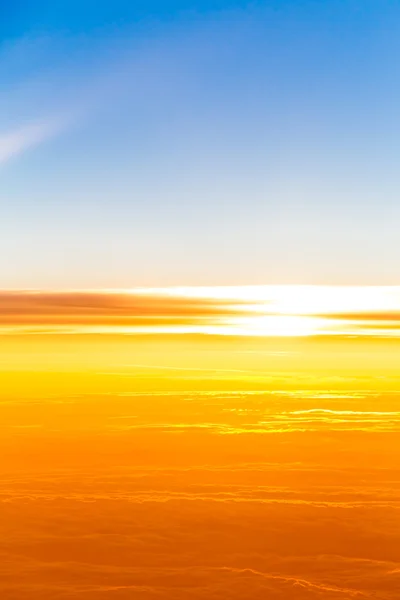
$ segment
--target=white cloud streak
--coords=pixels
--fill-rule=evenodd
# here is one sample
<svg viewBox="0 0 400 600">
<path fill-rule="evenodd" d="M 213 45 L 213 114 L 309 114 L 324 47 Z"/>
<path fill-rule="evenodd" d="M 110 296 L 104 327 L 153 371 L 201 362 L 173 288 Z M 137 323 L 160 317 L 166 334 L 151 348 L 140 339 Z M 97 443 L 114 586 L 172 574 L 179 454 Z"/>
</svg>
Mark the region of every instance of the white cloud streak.
<svg viewBox="0 0 400 600">
<path fill-rule="evenodd" d="M 64 128 L 64 124 L 59 120 L 54 119 L 45 121 L 31 123 L 5 133 L 0 133 L 0 166 L 9 160 L 38 145 L 53 137 L 57 134 Z"/>
</svg>

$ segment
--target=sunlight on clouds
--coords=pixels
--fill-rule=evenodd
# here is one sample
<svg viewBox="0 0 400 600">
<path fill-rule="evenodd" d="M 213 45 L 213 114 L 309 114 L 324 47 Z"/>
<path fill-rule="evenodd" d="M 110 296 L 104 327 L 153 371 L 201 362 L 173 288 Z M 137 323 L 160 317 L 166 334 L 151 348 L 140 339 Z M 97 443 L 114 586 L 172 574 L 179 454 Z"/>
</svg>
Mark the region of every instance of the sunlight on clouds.
<svg viewBox="0 0 400 600">
<path fill-rule="evenodd" d="M 164 597 L 169 600 L 243 598 L 281 600 L 338 600 L 342 598 L 378 598 L 394 600 L 398 597 L 400 448 L 396 441 L 400 431 L 398 358 L 399 340 L 307 334 L 342 325 L 341 319 L 302 314 L 278 313 L 264 301 L 263 312 L 246 297 L 223 300 L 180 296 L 167 290 L 164 294 L 112 292 L 0 292 L 0 312 L 0 339 L 0 448 L 3 458 L 0 482 L 1 597 L 21 600 L 27 596 L 44 600 L 71 595 L 97 600 L 99 596 L 132 599 Z M 190 330 L 224 335 L 179 335 Z"/>
<path fill-rule="evenodd" d="M 336 336 L 400 337 L 400 287 L 392 287 L 258 286 L 260 287 L 170 288 L 126 290 L 22 292 L 0 292 L 0 329 L 3 334 L 25 333 L 108 334 L 130 335 L 135 334 L 201 334 L 235 336 L 276 337 Z"/>
<path fill-rule="evenodd" d="M 323 332 L 327 320 L 310 317 L 278 315 L 279 316 L 254 316 L 246 317 L 238 317 L 226 323 L 222 333 L 233 335 L 240 335 L 282 337 L 292 336 L 294 337 L 316 335 Z"/>
</svg>

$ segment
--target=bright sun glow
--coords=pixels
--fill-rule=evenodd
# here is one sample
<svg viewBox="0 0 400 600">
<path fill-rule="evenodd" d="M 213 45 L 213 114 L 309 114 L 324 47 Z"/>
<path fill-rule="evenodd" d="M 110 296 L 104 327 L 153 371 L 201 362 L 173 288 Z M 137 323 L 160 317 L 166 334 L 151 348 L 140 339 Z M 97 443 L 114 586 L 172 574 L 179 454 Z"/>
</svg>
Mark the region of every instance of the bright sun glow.
<svg viewBox="0 0 400 600">
<path fill-rule="evenodd" d="M 356 312 L 383 311 L 394 311 L 400 309 L 400 286 L 300 286 L 237 286 L 215 287 L 181 287 L 141 289 L 131 290 L 133 294 L 149 294 L 174 297 L 222 300 L 236 302 L 253 303 L 253 310 L 262 311 L 267 309 L 272 312 L 272 309 L 282 314 L 322 314 Z"/>
<path fill-rule="evenodd" d="M 400 287 L 253 286 L 249 287 L 209 287 L 82 291 L 54 292 L 4 292 L 2 300 L 0 330 L 5 334 L 25 333 L 102 334 L 203 334 L 233 336 L 274 337 L 299 337 L 319 335 L 385 337 L 399 337 L 400 327 Z"/>
</svg>

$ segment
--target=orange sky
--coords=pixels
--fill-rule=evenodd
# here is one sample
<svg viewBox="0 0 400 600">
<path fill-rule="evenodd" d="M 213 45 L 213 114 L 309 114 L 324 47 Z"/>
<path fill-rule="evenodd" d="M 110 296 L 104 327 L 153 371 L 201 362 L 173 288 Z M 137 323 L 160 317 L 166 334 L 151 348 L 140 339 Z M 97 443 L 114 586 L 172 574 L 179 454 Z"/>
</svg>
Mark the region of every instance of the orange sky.
<svg viewBox="0 0 400 600">
<path fill-rule="evenodd" d="M 374 337 L 398 337 L 400 318 L 400 287 L 266 286 L 250 287 L 181 288 L 87 291 L 0 291 L 0 326 L 3 333 L 117 333 L 126 334 L 191 333 L 272 337 L 276 336 L 347 335 Z"/>
<path fill-rule="evenodd" d="M 399 385 L 398 288 L 337 289 L 303 288 L 226 288 L 67 292 L 0 292 L 0 448 L 1 456 L 0 511 L 1 596 L 15 600 L 90 599 L 213 599 L 332 600 L 356 598 L 396 599 L 400 589 L 400 530 L 397 516 L 400 506 Z"/>
</svg>

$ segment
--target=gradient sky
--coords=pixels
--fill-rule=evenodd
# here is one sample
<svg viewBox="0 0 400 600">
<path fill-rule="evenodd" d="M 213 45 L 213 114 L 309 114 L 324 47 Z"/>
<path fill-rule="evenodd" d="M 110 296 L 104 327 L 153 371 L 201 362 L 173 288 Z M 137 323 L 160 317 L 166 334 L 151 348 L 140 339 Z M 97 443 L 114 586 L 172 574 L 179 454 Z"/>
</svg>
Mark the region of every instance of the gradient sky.
<svg viewBox="0 0 400 600">
<path fill-rule="evenodd" d="M 396 284 L 400 254 L 399 224 L 400 76 L 400 4 L 392 0 L 281 0 L 258 2 L 234 0 L 172 1 L 19 0 L 1 3 L 0 96 L 0 271 L 2 288 L 86 288 L 148 286 L 301 283 L 324 284 Z"/>
</svg>

